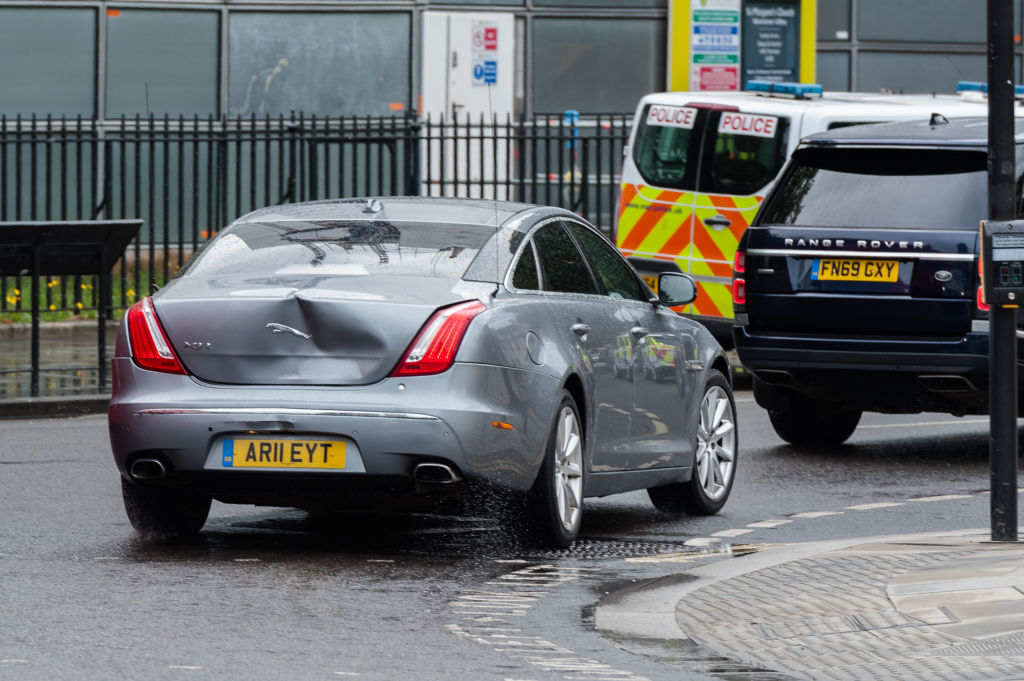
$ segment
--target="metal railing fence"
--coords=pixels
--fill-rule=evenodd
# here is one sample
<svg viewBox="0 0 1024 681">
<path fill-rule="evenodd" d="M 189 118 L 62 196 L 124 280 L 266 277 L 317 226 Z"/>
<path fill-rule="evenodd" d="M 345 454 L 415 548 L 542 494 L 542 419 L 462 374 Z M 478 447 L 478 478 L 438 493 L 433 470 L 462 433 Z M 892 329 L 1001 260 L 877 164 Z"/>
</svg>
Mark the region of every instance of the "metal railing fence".
<svg viewBox="0 0 1024 681">
<path fill-rule="evenodd" d="M 326 198 L 377 195 L 453 196 L 503 199 L 563 206 L 582 215 L 610 234 L 615 217 L 621 159 L 629 130 L 631 114 L 541 115 L 532 118 L 458 117 L 451 120 L 409 116 L 324 118 L 297 113 L 289 116 L 224 118 L 144 117 L 98 120 L 80 117 L 0 117 L 0 221 L 141 218 L 145 225 L 115 270 L 110 306 L 116 313 L 164 283 L 198 246 L 235 218 L 265 205 Z M 96 310 L 96 282 L 87 277 L 50 277 L 40 286 L 43 312 L 78 314 Z M 0 314 L 28 313 L 26 277 L 0 278 Z"/>
</svg>

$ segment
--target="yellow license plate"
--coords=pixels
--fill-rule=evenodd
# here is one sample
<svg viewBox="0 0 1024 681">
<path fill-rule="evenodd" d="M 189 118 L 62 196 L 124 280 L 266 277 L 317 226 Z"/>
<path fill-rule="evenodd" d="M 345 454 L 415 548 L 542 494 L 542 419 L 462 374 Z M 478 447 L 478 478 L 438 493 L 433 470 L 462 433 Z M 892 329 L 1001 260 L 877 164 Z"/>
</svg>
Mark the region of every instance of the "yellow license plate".
<svg viewBox="0 0 1024 681">
<path fill-rule="evenodd" d="M 312 469 L 343 469 L 345 465 L 345 441 L 238 438 L 223 441 L 222 458 L 222 466 L 226 468 L 289 468 Z"/>
<path fill-rule="evenodd" d="M 641 275 L 643 280 L 645 281 L 650 288 L 652 292 L 657 293 L 658 291 L 658 279 L 656 276 L 648 275 Z"/>
<path fill-rule="evenodd" d="M 875 282 L 898 282 L 899 268 L 898 261 L 890 260 L 832 259 L 817 259 L 812 268 L 811 279 L 821 281 L 852 281 Z"/>
</svg>

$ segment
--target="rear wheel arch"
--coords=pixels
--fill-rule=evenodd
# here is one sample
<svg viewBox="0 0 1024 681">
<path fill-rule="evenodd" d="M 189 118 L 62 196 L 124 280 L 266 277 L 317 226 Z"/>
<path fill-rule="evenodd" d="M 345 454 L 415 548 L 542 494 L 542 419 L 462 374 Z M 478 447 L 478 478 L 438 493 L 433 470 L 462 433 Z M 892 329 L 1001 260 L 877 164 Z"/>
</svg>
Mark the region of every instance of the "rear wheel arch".
<svg viewBox="0 0 1024 681">
<path fill-rule="evenodd" d="M 577 374 L 570 374 L 567 378 L 564 384 L 564 389 L 568 391 L 574 400 L 581 417 L 581 427 L 583 431 L 584 440 L 585 442 L 588 431 L 589 419 L 589 412 L 585 396 L 585 392 L 582 380 Z"/>
</svg>

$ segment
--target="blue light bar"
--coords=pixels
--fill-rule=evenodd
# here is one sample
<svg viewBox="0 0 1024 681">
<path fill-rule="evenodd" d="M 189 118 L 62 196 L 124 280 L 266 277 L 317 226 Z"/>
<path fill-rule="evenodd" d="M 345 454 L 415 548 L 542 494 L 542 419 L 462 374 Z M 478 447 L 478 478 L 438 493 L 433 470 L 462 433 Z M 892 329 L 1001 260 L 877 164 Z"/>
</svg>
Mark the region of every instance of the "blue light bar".
<svg viewBox="0 0 1024 681">
<path fill-rule="evenodd" d="M 965 92 L 972 92 L 987 93 L 988 89 L 987 83 L 975 81 L 958 81 L 955 92 L 958 94 Z"/>
<path fill-rule="evenodd" d="M 747 91 L 772 95 L 777 95 L 788 96 L 796 98 L 806 98 L 810 96 L 822 96 L 823 90 L 822 86 L 818 84 L 799 83 L 789 82 L 777 82 L 758 80 L 752 80 L 747 82 Z"/>
<path fill-rule="evenodd" d="M 975 93 L 988 94 L 988 85 L 986 82 L 972 81 L 958 81 L 956 89 L 956 94 L 969 93 Z M 1014 85 L 1014 98 L 1024 98 L 1024 85 Z"/>
</svg>

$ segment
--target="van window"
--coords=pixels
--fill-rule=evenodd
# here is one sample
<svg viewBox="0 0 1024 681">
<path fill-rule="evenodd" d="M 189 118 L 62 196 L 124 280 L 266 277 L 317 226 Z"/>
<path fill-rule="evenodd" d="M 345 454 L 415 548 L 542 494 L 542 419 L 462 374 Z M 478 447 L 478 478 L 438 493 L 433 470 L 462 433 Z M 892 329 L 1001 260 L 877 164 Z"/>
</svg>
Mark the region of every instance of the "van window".
<svg viewBox="0 0 1024 681">
<path fill-rule="evenodd" d="M 715 194 L 750 195 L 765 187 L 778 173 L 786 159 L 790 120 L 786 117 L 689 107 L 672 107 L 649 104 L 644 110 L 634 143 L 633 158 L 639 173 L 648 184 L 662 188 L 696 191 Z M 660 120 L 679 121 L 678 111 L 695 110 L 697 114 L 683 124 L 656 124 Z M 729 132 L 729 128 L 746 132 Z"/>
<path fill-rule="evenodd" d="M 703 193 L 739 195 L 752 195 L 769 184 L 779 172 L 786 160 L 789 128 L 789 119 L 784 117 L 730 112 L 715 112 L 709 118 L 707 127 L 709 138 L 698 184 L 698 190 Z M 744 124 L 750 128 L 750 134 L 726 132 L 722 128 L 731 127 L 736 128 L 740 125 L 723 125 L 727 120 L 740 116 L 745 118 Z M 764 119 L 768 124 L 757 125 Z"/>
<path fill-rule="evenodd" d="M 698 112 L 693 120 L 686 123 L 691 127 L 667 125 L 649 125 L 652 106 L 657 108 L 681 110 L 683 107 L 660 107 L 648 105 L 644 110 L 637 133 L 633 151 L 634 162 L 640 174 L 649 185 L 663 188 L 689 190 L 695 189 L 697 164 L 700 148 L 700 134 L 695 131 L 702 130 L 708 113 L 703 110 Z"/>
</svg>

